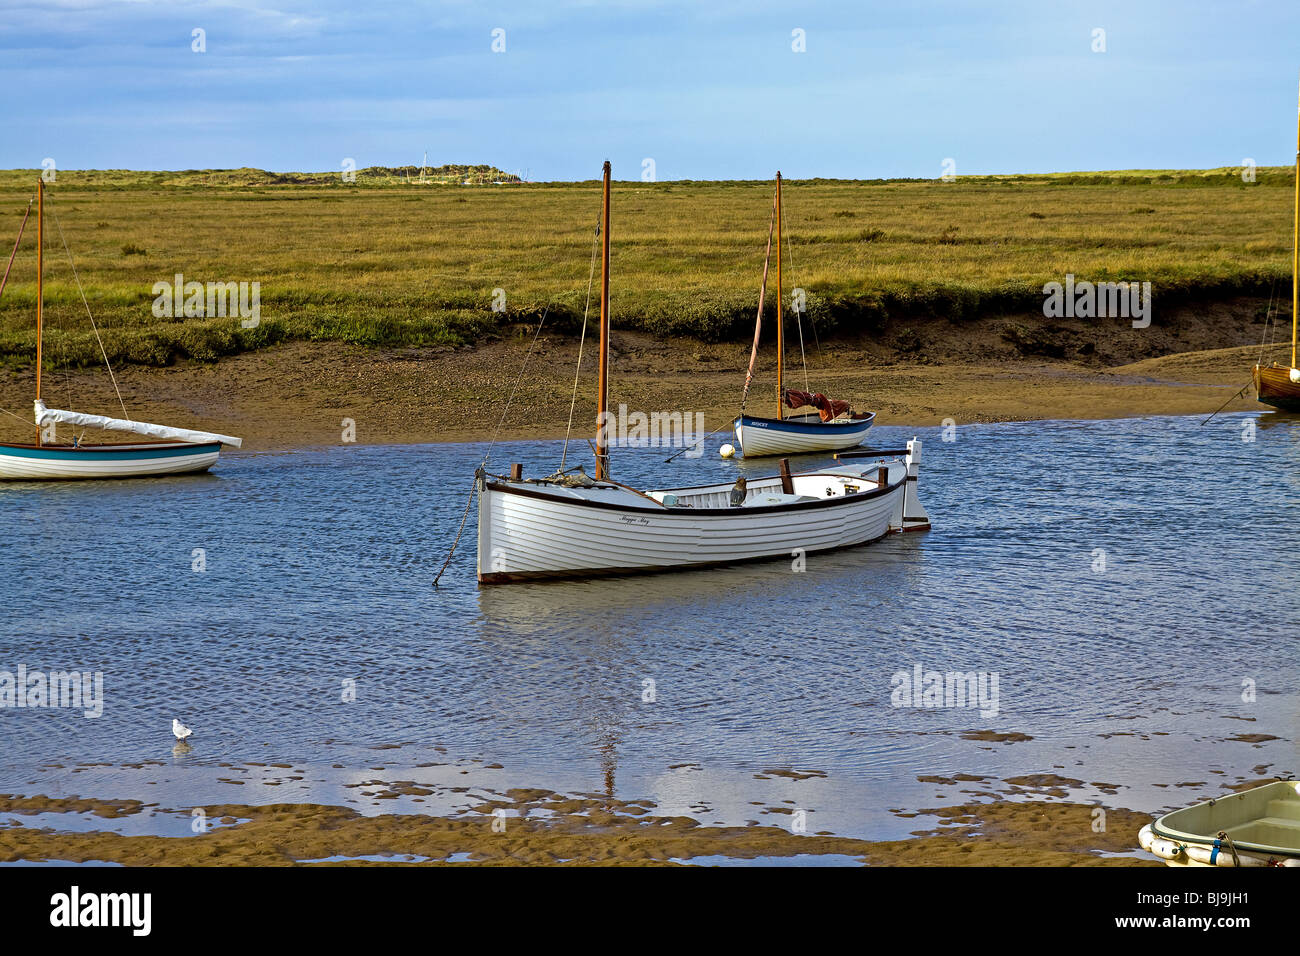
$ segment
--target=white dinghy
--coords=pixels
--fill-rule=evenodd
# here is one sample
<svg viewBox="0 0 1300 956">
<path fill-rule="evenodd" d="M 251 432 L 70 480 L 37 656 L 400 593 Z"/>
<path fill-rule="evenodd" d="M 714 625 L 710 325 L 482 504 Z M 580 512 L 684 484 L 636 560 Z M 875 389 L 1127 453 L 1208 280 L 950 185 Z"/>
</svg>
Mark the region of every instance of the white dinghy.
<svg viewBox="0 0 1300 956">
<path fill-rule="evenodd" d="M 1139 833 L 1139 846 L 1172 866 L 1300 866 L 1300 781 L 1283 780 L 1193 805 L 1170 813 L 1143 827 Z"/>
<path fill-rule="evenodd" d="M 875 541 L 892 532 L 924 530 L 931 524 L 916 495 L 921 442 L 910 441 L 906 450 L 870 453 L 877 456 L 900 455 L 904 458 L 867 465 L 846 464 L 792 475 L 784 461 L 779 475 L 750 481 L 642 491 L 609 479 L 606 429 L 597 427 L 595 475 L 557 473 L 547 478 L 525 480 L 518 465 L 506 476 L 476 472 L 478 503 L 478 581 L 485 585 L 536 579 L 687 569 L 850 547 Z M 608 382 L 610 165 L 604 164 L 598 425 L 604 424 Z"/>
<path fill-rule="evenodd" d="M 34 408 L 35 444 L 0 443 L 0 480 L 58 480 L 143 477 L 204 472 L 217 461 L 222 445 L 240 446 L 241 439 L 225 435 L 47 407 L 41 397 L 43 353 L 43 319 L 44 183 L 37 181 L 37 235 L 36 376 Z M 139 434 L 155 440 L 124 444 L 57 443 L 47 439 L 58 424 Z M 22 226 L 9 263 L 10 267 L 22 236 Z M 7 267 L 0 291 L 9 277 Z"/>
</svg>

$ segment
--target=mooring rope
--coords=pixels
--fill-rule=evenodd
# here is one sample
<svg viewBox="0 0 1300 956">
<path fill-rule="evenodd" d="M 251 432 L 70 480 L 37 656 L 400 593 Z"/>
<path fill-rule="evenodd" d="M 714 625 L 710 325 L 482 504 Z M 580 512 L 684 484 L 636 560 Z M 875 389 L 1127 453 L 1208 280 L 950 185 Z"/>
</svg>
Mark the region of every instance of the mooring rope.
<svg viewBox="0 0 1300 956">
<path fill-rule="evenodd" d="M 732 422 L 727 420 L 723 425 L 704 435 L 697 441 L 684 446 L 684 447 L 665 460 L 665 463 L 670 463 L 686 451 L 696 446 L 701 444 L 709 438 L 727 428 Z"/>
<path fill-rule="evenodd" d="M 475 482 L 471 487 L 458 531 L 444 563 L 435 576 L 432 582 L 432 587 L 436 588 L 442 575 L 450 564 L 460 540 L 471 508 L 479 476 L 482 472 L 481 468 L 476 471 Z"/>
</svg>

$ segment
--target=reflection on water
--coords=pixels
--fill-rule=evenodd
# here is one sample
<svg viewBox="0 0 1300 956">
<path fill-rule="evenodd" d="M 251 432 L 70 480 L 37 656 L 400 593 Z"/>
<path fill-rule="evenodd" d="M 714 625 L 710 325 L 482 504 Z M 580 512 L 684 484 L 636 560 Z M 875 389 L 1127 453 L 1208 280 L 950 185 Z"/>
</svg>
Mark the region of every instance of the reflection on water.
<svg viewBox="0 0 1300 956">
<path fill-rule="evenodd" d="M 447 755 L 501 762 L 518 775 L 562 774 L 591 790 L 630 796 L 628 780 L 655 781 L 687 763 L 706 768 L 711 787 L 723 778 L 743 808 L 743 781 L 774 767 L 824 771 L 835 781 L 870 784 L 880 801 L 920 773 L 1050 770 L 1092 781 L 1204 780 L 1209 767 L 1239 777 L 1259 766 L 1300 770 L 1295 748 L 1300 502 L 1300 419 L 1261 414 L 1249 443 L 1241 414 L 1202 425 L 1195 418 L 963 426 L 950 444 L 927 428 L 921 491 L 935 530 L 808 559 L 804 574 L 783 560 L 699 572 L 477 588 L 472 525 L 438 589 L 429 584 L 453 539 L 482 445 L 332 448 L 288 454 L 229 454 L 210 477 L 0 488 L 0 670 L 103 670 L 106 708 L 98 721 L 47 708 L 1 711 L 0 790 L 26 791 L 43 764 L 171 762 L 173 716 L 194 728 L 193 749 L 172 770 L 257 761 L 372 768 L 386 753 L 405 766 Z M 891 707 L 892 675 L 915 667 L 999 674 L 999 715 L 988 719 L 969 709 Z M 772 471 L 771 463 L 678 458 L 648 448 L 615 455 L 616 478 L 650 487 L 733 480 L 738 469 Z M 527 475 L 555 469 L 555 442 L 499 444 L 492 465 L 521 461 Z M 1009 746 L 961 737 L 972 730 L 1018 731 L 1035 739 Z M 872 445 L 895 448 L 914 431 L 877 427 Z M 1221 743 L 1237 733 L 1269 734 L 1279 741 Z M 1254 702 L 1242 700 L 1244 679 L 1259 689 Z"/>
</svg>

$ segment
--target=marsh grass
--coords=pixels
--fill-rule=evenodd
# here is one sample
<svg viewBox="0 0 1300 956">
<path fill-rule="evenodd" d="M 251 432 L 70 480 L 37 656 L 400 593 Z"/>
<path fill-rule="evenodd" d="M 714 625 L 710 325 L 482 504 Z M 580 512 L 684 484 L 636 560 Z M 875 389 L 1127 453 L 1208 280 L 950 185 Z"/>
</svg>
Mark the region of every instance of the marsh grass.
<svg viewBox="0 0 1300 956">
<path fill-rule="evenodd" d="M 460 346 L 508 332 L 512 324 L 536 323 L 545 310 L 548 328 L 576 331 L 582 324 L 599 203 L 597 182 L 473 187 L 386 179 L 347 186 L 330 174 L 264 174 L 255 170 L 172 173 L 60 172 L 51 196 L 46 255 L 47 354 L 50 364 L 95 365 L 100 357 L 52 217 L 61 223 L 111 360 L 159 365 L 185 358 L 207 361 L 289 340 Z M 1152 281 L 1156 299 L 1268 294 L 1290 282 L 1290 170 L 1259 168 L 1255 184 L 1243 184 L 1236 170 L 1081 173 L 926 181 L 786 181 L 785 289 L 803 288 L 819 333 L 872 331 L 888 320 L 937 315 L 963 320 L 992 312 L 1039 309 L 1042 285 L 1071 273 L 1082 279 Z M 767 182 L 614 183 L 611 297 L 615 327 L 713 341 L 747 336 L 751 331 L 773 187 Z M 151 312 L 154 284 L 180 273 L 188 280 L 261 283 L 261 325 L 245 330 L 236 318 L 158 319 Z M 34 222 L 30 222 L 0 307 L 0 359 L 20 364 L 34 355 Z M 0 244 L 6 257 L 35 184 L 35 171 L 2 171 L 0 177 Z M 506 311 L 492 311 L 493 291 L 504 289 Z"/>
</svg>

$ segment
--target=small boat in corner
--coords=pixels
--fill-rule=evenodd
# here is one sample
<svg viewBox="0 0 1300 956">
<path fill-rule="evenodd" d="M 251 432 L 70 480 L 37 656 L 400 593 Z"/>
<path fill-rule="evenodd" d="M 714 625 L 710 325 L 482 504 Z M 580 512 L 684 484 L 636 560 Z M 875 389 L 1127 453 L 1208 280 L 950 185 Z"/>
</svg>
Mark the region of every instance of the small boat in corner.
<svg viewBox="0 0 1300 956">
<path fill-rule="evenodd" d="M 1139 831 L 1139 844 L 1142 849 L 1163 860 L 1170 866 L 1216 866 L 1229 867 L 1252 866 L 1300 866 L 1300 781 L 1283 780 L 1204 802 L 1166 814 Z"/>
<path fill-rule="evenodd" d="M 1297 320 L 1300 315 L 1300 118 L 1297 120 L 1296 188 L 1293 209 L 1293 281 L 1291 358 L 1289 367 L 1277 363 L 1267 366 L 1255 365 L 1252 371 L 1252 379 L 1259 402 L 1287 412 L 1300 412 L 1300 369 L 1297 365 Z"/>
<path fill-rule="evenodd" d="M 781 187 L 783 178 L 778 170 L 757 314 L 751 357 L 745 381 L 740 413 L 732 424 L 742 456 L 746 458 L 847 450 L 858 446 L 863 442 L 875 418 L 874 411 L 855 415 L 848 402 L 830 399 L 820 394 L 784 388 L 784 339 L 782 251 L 783 240 Z M 776 236 L 776 316 L 777 388 L 775 417 L 769 418 L 745 414 L 745 405 L 752 380 L 759 348 L 774 227 Z M 795 409 L 807 406 L 817 411 L 791 417 L 785 416 L 785 408 Z"/>
<path fill-rule="evenodd" d="M 47 407 L 41 396 L 43 353 L 43 316 L 44 182 L 38 179 L 36 201 L 37 211 L 36 381 L 33 410 L 37 438 L 34 444 L 0 443 L 0 480 L 61 480 L 146 477 L 204 472 L 216 462 L 223 444 L 238 447 L 242 440 L 236 437 Z M 153 440 L 119 444 L 59 443 L 47 440 L 57 424 L 135 433 L 147 436 Z M 27 220 L 26 214 L 8 264 L 11 268 Z M 1 294 L 10 272 L 7 266 L 0 288 Z"/>
<path fill-rule="evenodd" d="M 780 475 L 721 484 L 643 491 L 610 479 L 607 423 L 609 328 L 610 164 L 604 163 L 602 231 L 603 246 L 594 476 L 558 471 L 549 477 L 525 479 L 518 464 L 506 475 L 490 475 L 481 466 L 474 477 L 478 501 L 478 582 L 485 585 L 529 580 L 688 569 L 852 547 L 875 541 L 890 533 L 925 530 L 931 523 L 917 496 L 920 441 L 909 442 L 907 449 L 870 454 L 903 458 L 864 465 L 848 464 L 794 475 L 783 461 Z"/>
</svg>

